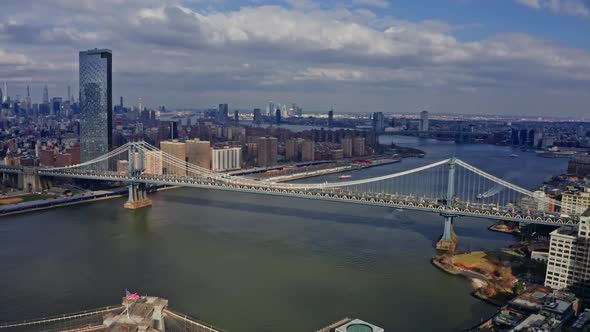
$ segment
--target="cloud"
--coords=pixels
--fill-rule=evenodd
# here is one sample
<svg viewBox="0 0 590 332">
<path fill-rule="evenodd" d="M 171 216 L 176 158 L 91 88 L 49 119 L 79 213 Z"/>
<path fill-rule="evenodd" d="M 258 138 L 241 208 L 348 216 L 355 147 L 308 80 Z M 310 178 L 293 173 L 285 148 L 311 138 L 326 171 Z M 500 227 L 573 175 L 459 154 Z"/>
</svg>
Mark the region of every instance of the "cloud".
<svg viewBox="0 0 590 332">
<path fill-rule="evenodd" d="M 380 8 L 385 8 L 389 7 L 389 1 L 385 0 L 352 0 L 353 4 L 363 6 L 368 6 Z"/>
<path fill-rule="evenodd" d="M 113 50 L 115 95 L 120 94 L 133 98 L 142 97 L 145 103 L 187 107 L 213 105 L 223 99 L 252 106 L 252 101 L 280 100 L 280 95 L 290 95 L 294 102 L 314 104 L 331 104 L 336 97 L 346 107 L 358 103 L 400 103 L 415 94 L 414 104 L 430 96 L 442 101 L 446 95 L 458 97 L 451 110 L 465 110 L 468 98 L 460 95 L 469 90 L 471 98 L 498 91 L 494 101 L 504 98 L 503 90 L 520 91 L 513 99 L 542 100 L 555 91 L 568 91 L 574 111 L 582 112 L 590 101 L 586 92 L 590 86 L 590 52 L 561 46 L 553 42 L 525 34 L 504 34 L 467 42 L 454 35 L 462 27 L 439 21 L 413 22 L 376 14 L 364 8 L 352 7 L 322 8 L 310 5 L 309 1 L 293 1 L 288 5 L 252 5 L 229 11 L 172 0 L 107 0 L 99 1 L 49 0 L 45 1 L 7 0 L 8 10 L 0 12 L 0 63 L 3 75 L 11 82 L 51 82 L 56 85 L 76 85 L 78 50 L 104 46 Z M 493 102 L 482 102 L 491 112 Z M 534 91 L 535 97 L 522 97 Z M 542 9 L 546 0 L 538 0 Z M 540 103 L 541 109 L 550 103 Z"/>
<path fill-rule="evenodd" d="M 581 17 L 586 18 L 590 17 L 590 0 L 514 0 L 519 4 L 538 10 L 546 9 L 559 14 L 569 15 Z"/>
</svg>

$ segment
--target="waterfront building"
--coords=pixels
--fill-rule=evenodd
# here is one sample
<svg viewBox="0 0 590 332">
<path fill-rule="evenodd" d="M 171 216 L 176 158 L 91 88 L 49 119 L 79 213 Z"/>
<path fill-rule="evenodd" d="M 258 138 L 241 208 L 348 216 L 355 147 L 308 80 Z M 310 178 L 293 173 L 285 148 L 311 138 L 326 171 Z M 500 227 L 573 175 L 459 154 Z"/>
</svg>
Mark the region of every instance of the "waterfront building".
<svg viewBox="0 0 590 332">
<path fill-rule="evenodd" d="M 285 145 L 285 160 L 290 161 L 297 161 L 298 159 L 298 140 L 294 138 L 290 139 L 287 139 Z"/>
<path fill-rule="evenodd" d="M 353 155 L 356 156 L 363 156 L 366 154 L 365 151 L 365 138 L 363 137 L 355 137 L 353 140 Z"/>
<path fill-rule="evenodd" d="M 242 149 L 239 147 L 225 147 L 221 149 L 211 149 L 211 162 L 213 171 L 221 171 L 236 170 L 241 168 L 241 159 Z"/>
<path fill-rule="evenodd" d="M 578 226 L 563 226 L 556 230 L 550 233 L 550 243 L 548 260 L 545 281 L 545 286 L 560 290 L 562 289 L 571 291 L 585 300 L 590 300 L 590 208 L 580 218 Z"/>
<path fill-rule="evenodd" d="M 129 165 L 129 161 L 125 160 L 118 160 L 117 163 L 116 171 L 121 174 L 127 174 L 128 172 Z"/>
<path fill-rule="evenodd" d="M 112 51 L 105 49 L 94 49 L 79 52 L 79 81 L 80 121 L 80 132 L 81 160 L 84 162 L 98 157 L 108 153 L 112 146 Z M 44 95 L 44 103 L 48 103 L 47 88 L 45 86 Z M 100 167 L 107 168 L 106 163 Z"/>
<path fill-rule="evenodd" d="M 330 158 L 333 160 L 340 160 L 344 158 L 344 156 L 343 149 L 334 149 L 330 150 Z"/>
<path fill-rule="evenodd" d="M 257 165 L 260 167 L 266 167 L 275 166 L 277 163 L 277 138 L 271 137 L 261 137 L 257 139 Z"/>
<path fill-rule="evenodd" d="M 186 159 L 188 163 L 207 169 L 211 169 L 211 162 L 212 158 L 211 151 L 211 145 L 209 141 L 203 141 L 196 139 L 198 140 L 189 140 L 185 141 L 186 151 Z"/>
<path fill-rule="evenodd" d="M 145 174 L 154 175 L 161 175 L 163 166 L 162 163 L 162 151 L 146 151 L 144 157 L 144 163 Z"/>
<path fill-rule="evenodd" d="M 163 174 L 168 175 L 175 175 L 182 176 L 186 175 L 186 171 L 185 166 L 178 164 L 186 160 L 186 150 L 185 143 L 180 142 L 176 140 L 171 141 L 164 141 L 160 143 L 162 153 L 165 157 L 167 155 L 175 157 L 176 161 L 175 163 L 170 160 L 165 160 L 168 158 L 163 158 L 165 159 L 162 166 L 162 170 Z"/>
<path fill-rule="evenodd" d="M 353 155 L 353 142 L 352 138 L 342 138 L 340 142 L 341 143 L 341 147 L 343 151 L 343 154 L 344 158 L 351 158 Z"/>
<path fill-rule="evenodd" d="M 301 160 L 304 161 L 314 161 L 315 159 L 315 142 L 311 140 L 306 140 L 302 142 L 301 147 Z"/>
<path fill-rule="evenodd" d="M 568 174 L 584 177 L 585 176 L 590 176 L 590 155 L 584 154 L 586 155 L 578 154 L 573 157 L 568 163 Z"/>
<path fill-rule="evenodd" d="M 562 202 L 561 211 L 563 214 L 574 215 L 580 215 L 590 207 L 590 187 L 584 189 L 584 191 L 574 191 L 564 192 L 562 195 Z"/>
<path fill-rule="evenodd" d="M 428 132 L 429 130 L 429 115 L 428 111 L 425 111 L 425 110 L 420 113 L 420 118 L 419 131 L 424 132 Z"/>
</svg>

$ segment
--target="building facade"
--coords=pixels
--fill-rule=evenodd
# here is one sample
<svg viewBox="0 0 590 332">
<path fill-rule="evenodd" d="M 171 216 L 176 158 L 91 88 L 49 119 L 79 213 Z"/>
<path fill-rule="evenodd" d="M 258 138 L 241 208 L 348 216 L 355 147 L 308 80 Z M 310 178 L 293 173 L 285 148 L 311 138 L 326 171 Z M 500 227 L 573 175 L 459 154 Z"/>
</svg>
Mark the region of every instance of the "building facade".
<svg viewBox="0 0 590 332">
<path fill-rule="evenodd" d="M 191 140 L 185 141 L 186 149 L 186 154 L 187 162 L 195 165 L 202 168 L 211 169 L 211 145 L 209 141 Z"/>
<path fill-rule="evenodd" d="M 260 167 L 269 167 L 277 165 L 277 138 L 271 137 L 261 137 L 257 139 L 257 165 Z"/>
<path fill-rule="evenodd" d="M 565 289 L 573 292 L 578 296 L 586 300 L 590 300 L 590 210 L 587 210 L 580 218 L 579 226 L 564 226 L 550 233 L 551 238 L 545 282 L 545 286 L 551 287 L 555 289 Z"/>
<path fill-rule="evenodd" d="M 211 149 L 211 162 L 213 171 L 223 171 L 236 170 L 241 168 L 241 159 L 242 149 L 239 147 L 226 147 L 222 149 Z"/>
<path fill-rule="evenodd" d="M 568 192 L 563 193 L 562 195 L 561 212 L 565 214 L 572 215 L 579 215 L 583 213 L 586 209 L 590 208 L 590 188 L 585 188 L 584 191 Z"/>
<path fill-rule="evenodd" d="M 314 161 L 315 159 L 315 142 L 311 140 L 304 140 L 301 146 L 301 160 L 304 161 Z"/>
<path fill-rule="evenodd" d="M 82 162 L 88 161 L 108 153 L 112 147 L 112 54 L 111 50 L 103 49 L 92 49 L 94 50 L 83 51 L 79 53 L 79 91 L 80 113 L 80 135 L 81 157 Z M 97 167 L 105 168 L 109 166 L 105 163 Z"/>
<path fill-rule="evenodd" d="M 356 156 L 363 156 L 366 154 L 365 149 L 365 138 L 363 137 L 355 137 L 353 140 L 353 155 Z"/>
<path fill-rule="evenodd" d="M 164 141 L 160 143 L 160 145 L 164 160 L 162 164 L 162 173 L 166 175 L 173 175 L 182 176 L 186 175 L 186 169 L 184 163 L 186 160 L 186 152 L 185 143 L 176 140 L 172 141 Z M 174 157 L 174 159 L 168 158 L 170 156 Z"/>
</svg>

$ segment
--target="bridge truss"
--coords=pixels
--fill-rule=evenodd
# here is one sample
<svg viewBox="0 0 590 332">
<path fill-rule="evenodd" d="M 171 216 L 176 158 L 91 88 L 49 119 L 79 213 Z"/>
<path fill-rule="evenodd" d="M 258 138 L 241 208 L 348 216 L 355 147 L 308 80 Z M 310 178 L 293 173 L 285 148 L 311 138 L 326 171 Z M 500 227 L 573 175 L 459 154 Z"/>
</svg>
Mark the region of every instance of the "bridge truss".
<svg viewBox="0 0 590 332">
<path fill-rule="evenodd" d="M 253 179 L 242 176 L 234 176 L 209 170 L 187 162 L 160 150 L 144 141 L 128 143 L 98 158 L 76 165 L 64 167 L 43 168 L 38 171 L 39 175 L 46 176 L 89 179 L 129 183 L 130 187 L 151 184 L 205 188 L 344 202 L 424 211 L 455 216 L 469 216 L 532 223 L 554 225 L 577 224 L 577 216 L 565 216 L 558 213 L 561 203 L 538 192 L 533 192 L 487 173 L 459 159 L 451 158 L 416 168 L 382 176 L 350 181 L 311 183 L 283 183 Z M 117 169 L 116 164 L 121 161 L 128 161 L 128 169 Z"/>
</svg>

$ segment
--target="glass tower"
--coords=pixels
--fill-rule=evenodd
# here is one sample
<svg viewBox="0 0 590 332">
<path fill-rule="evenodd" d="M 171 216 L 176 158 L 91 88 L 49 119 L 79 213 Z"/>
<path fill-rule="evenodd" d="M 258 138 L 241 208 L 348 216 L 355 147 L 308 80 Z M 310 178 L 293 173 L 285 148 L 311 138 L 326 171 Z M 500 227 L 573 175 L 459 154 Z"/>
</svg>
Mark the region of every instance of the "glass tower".
<svg viewBox="0 0 590 332">
<path fill-rule="evenodd" d="M 80 114 L 80 130 L 81 162 L 88 161 L 108 153 L 112 147 L 112 51 L 105 49 L 94 49 L 79 52 L 79 92 Z M 104 168 L 108 167 L 106 162 L 99 167 Z"/>
</svg>

